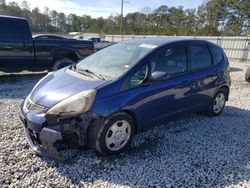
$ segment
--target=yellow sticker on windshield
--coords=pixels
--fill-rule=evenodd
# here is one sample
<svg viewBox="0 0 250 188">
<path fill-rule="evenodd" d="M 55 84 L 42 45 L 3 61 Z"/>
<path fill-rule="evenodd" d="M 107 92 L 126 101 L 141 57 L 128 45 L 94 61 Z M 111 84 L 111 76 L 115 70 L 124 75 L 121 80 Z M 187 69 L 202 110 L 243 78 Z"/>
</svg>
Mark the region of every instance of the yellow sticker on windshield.
<svg viewBox="0 0 250 188">
<path fill-rule="evenodd" d="M 157 47 L 156 45 L 146 44 L 143 44 L 139 45 L 139 47 L 148 48 L 153 49 Z"/>
</svg>

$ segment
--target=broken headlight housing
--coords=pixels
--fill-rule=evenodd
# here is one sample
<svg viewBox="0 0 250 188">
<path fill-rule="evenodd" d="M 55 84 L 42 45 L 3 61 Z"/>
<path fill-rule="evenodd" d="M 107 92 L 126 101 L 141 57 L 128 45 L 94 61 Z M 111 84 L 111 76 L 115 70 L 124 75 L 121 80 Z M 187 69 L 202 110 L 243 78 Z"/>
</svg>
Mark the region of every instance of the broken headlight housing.
<svg viewBox="0 0 250 188">
<path fill-rule="evenodd" d="M 51 116 L 55 116 L 59 115 L 64 116 L 68 116 L 81 114 L 87 112 L 91 107 L 94 101 L 96 94 L 96 90 L 94 89 L 90 89 L 92 90 L 87 90 L 80 93 L 74 95 L 60 102 L 51 108 L 46 114 L 46 115 Z"/>
</svg>

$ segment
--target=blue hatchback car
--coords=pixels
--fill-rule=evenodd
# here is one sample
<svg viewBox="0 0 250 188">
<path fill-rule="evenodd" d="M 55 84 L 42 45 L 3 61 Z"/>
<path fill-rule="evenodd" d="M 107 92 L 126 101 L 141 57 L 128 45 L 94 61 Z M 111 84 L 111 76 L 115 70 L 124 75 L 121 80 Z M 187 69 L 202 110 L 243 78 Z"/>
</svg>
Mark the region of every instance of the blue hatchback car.
<svg viewBox="0 0 250 188">
<path fill-rule="evenodd" d="M 62 141 L 67 141 L 74 145 L 81 146 L 88 146 L 95 149 L 103 155 L 117 154 L 127 147 L 135 134 L 151 128 L 156 125 L 190 113 L 205 112 L 211 116 L 216 116 L 222 112 L 229 95 L 230 80 L 228 59 L 223 51 L 219 46 L 204 40 L 182 39 L 157 39 L 153 38 L 121 42 L 99 51 L 76 64 L 49 74 L 39 81 L 28 96 L 22 105 L 20 116 L 25 128 L 26 137 L 32 149 L 39 154 L 49 156 L 61 160 L 60 156 L 55 146 Z"/>
</svg>

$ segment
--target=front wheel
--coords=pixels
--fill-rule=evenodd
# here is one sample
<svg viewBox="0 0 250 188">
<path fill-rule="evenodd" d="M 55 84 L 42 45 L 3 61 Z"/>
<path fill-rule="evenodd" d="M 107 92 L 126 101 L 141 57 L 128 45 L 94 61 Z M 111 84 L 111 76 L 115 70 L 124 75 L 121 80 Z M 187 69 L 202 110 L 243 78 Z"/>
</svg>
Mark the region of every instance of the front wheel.
<svg viewBox="0 0 250 188">
<path fill-rule="evenodd" d="M 226 100 L 226 93 L 224 89 L 219 89 L 215 95 L 209 106 L 209 108 L 207 112 L 208 115 L 211 116 L 216 116 L 220 114 L 223 110 L 225 106 Z"/>
<path fill-rule="evenodd" d="M 131 142 L 135 132 L 134 124 L 133 119 L 129 114 L 122 112 L 117 114 L 113 115 L 108 119 L 104 125 L 97 125 L 93 127 L 90 127 L 89 138 L 90 145 L 100 153 L 100 154 L 105 155 L 110 155 L 117 154 L 124 150 Z"/>
</svg>

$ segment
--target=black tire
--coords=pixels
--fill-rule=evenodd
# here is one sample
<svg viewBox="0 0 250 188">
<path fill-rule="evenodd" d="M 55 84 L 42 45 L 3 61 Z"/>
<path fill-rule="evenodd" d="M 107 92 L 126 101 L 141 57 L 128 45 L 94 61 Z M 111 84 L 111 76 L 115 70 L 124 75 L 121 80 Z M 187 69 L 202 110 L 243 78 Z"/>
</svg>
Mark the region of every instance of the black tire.
<svg viewBox="0 0 250 188">
<path fill-rule="evenodd" d="M 70 64 L 74 63 L 71 59 L 65 58 L 60 58 L 62 59 L 58 59 L 55 63 L 53 67 L 53 71 L 56 71 L 67 66 L 72 65 Z"/>
<path fill-rule="evenodd" d="M 223 89 L 219 89 L 214 96 L 212 101 L 210 102 L 209 107 L 206 113 L 208 115 L 211 117 L 220 115 L 224 109 L 226 101 L 226 91 Z M 224 99 L 223 106 L 217 110 L 216 111 L 215 104 L 217 103 L 216 100 L 217 99 L 218 101 L 218 98 L 216 98 L 221 96 L 223 96 Z"/>
<path fill-rule="evenodd" d="M 124 112 L 120 112 L 113 115 L 104 121 L 103 125 L 97 125 L 99 124 L 90 127 L 88 133 L 88 138 L 89 146 L 94 149 L 98 151 L 101 155 L 113 155 L 118 154 L 128 147 L 128 146 L 131 142 L 134 136 L 135 132 L 134 122 L 132 117 L 128 114 Z M 115 123 L 121 121 L 127 121 L 130 127 L 130 135 L 128 139 L 121 148 L 115 151 L 110 149 L 109 150 L 110 146 L 107 146 L 106 141 L 106 136 L 108 136 L 111 130 L 110 129 Z"/>
<path fill-rule="evenodd" d="M 245 80 L 248 82 L 250 82 L 250 67 L 248 67 L 248 69 L 246 71 L 245 76 Z"/>
</svg>

